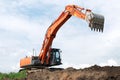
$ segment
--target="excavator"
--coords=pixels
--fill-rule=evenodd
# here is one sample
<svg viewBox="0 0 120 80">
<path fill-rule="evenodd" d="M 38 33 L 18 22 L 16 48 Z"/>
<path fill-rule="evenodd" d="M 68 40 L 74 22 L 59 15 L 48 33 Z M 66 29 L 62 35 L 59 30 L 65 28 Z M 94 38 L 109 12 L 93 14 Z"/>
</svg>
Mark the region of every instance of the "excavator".
<svg viewBox="0 0 120 80">
<path fill-rule="evenodd" d="M 40 53 L 38 56 L 34 56 L 22 58 L 20 61 L 20 68 L 26 69 L 37 68 L 41 68 L 55 66 L 60 65 L 62 64 L 61 59 L 61 54 L 60 56 L 61 50 L 57 48 L 52 48 L 52 44 L 54 39 L 55 38 L 58 31 L 67 20 L 70 19 L 71 16 L 75 16 L 81 19 L 86 21 L 89 25 L 90 29 L 98 32 L 103 32 L 104 24 L 104 16 L 101 16 L 103 15 L 93 13 L 90 9 L 85 9 L 79 6 L 75 5 L 67 5 L 65 8 L 65 9 L 60 15 L 48 28 L 46 32 L 44 40 L 42 46 Z"/>
</svg>

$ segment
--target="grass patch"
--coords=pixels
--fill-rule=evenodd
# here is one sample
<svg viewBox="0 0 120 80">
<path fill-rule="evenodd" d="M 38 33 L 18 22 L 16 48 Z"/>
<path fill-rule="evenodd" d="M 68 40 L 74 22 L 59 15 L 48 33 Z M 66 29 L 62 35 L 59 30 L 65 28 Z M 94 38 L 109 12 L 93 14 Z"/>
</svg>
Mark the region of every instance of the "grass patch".
<svg viewBox="0 0 120 80">
<path fill-rule="evenodd" d="M 20 79 L 26 78 L 26 71 L 21 71 L 23 72 L 17 72 L 19 73 L 12 72 L 8 74 L 6 73 L 0 73 L 0 80 L 9 79 L 9 80 Z"/>
</svg>

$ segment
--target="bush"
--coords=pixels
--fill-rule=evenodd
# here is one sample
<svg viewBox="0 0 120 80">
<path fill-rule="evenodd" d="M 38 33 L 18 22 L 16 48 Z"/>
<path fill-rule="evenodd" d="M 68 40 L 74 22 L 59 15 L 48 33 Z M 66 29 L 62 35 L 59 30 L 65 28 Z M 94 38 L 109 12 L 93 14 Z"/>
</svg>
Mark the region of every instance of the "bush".
<svg viewBox="0 0 120 80">
<path fill-rule="evenodd" d="M 0 80 L 4 80 L 6 78 L 10 80 L 19 79 L 27 78 L 26 77 L 26 71 L 21 71 L 23 72 L 17 72 L 19 73 L 12 72 L 8 74 L 6 73 L 0 73 Z"/>
</svg>

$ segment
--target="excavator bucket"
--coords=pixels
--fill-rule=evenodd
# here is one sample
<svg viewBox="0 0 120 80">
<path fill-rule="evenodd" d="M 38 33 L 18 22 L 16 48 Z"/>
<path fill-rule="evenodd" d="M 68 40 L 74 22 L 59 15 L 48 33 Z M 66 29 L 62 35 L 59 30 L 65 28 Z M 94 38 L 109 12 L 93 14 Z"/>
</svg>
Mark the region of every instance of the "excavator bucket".
<svg viewBox="0 0 120 80">
<path fill-rule="evenodd" d="M 91 29 L 92 30 L 96 31 L 103 32 L 104 24 L 104 16 L 103 16 L 99 14 L 96 14 L 91 12 L 86 15 L 86 20 L 89 24 L 89 26 Z"/>
</svg>

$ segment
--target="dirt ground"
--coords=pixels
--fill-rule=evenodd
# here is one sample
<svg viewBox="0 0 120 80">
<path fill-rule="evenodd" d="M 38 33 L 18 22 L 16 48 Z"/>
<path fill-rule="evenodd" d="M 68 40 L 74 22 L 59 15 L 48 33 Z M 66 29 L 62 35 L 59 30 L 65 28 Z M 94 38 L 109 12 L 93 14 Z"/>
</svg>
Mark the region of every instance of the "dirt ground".
<svg viewBox="0 0 120 80">
<path fill-rule="evenodd" d="M 95 65 L 88 68 L 82 69 L 75 69 L 71 67 L 70 67 L 66 69 L 57 68 L 55 69 L 56 68 L 46 69 L 32 70 L 27 72 L 27 80 L 120 80 L 120 67 L 110 66 L 112 67 L 108 66 L 102 67 Z"/>
</svg>

